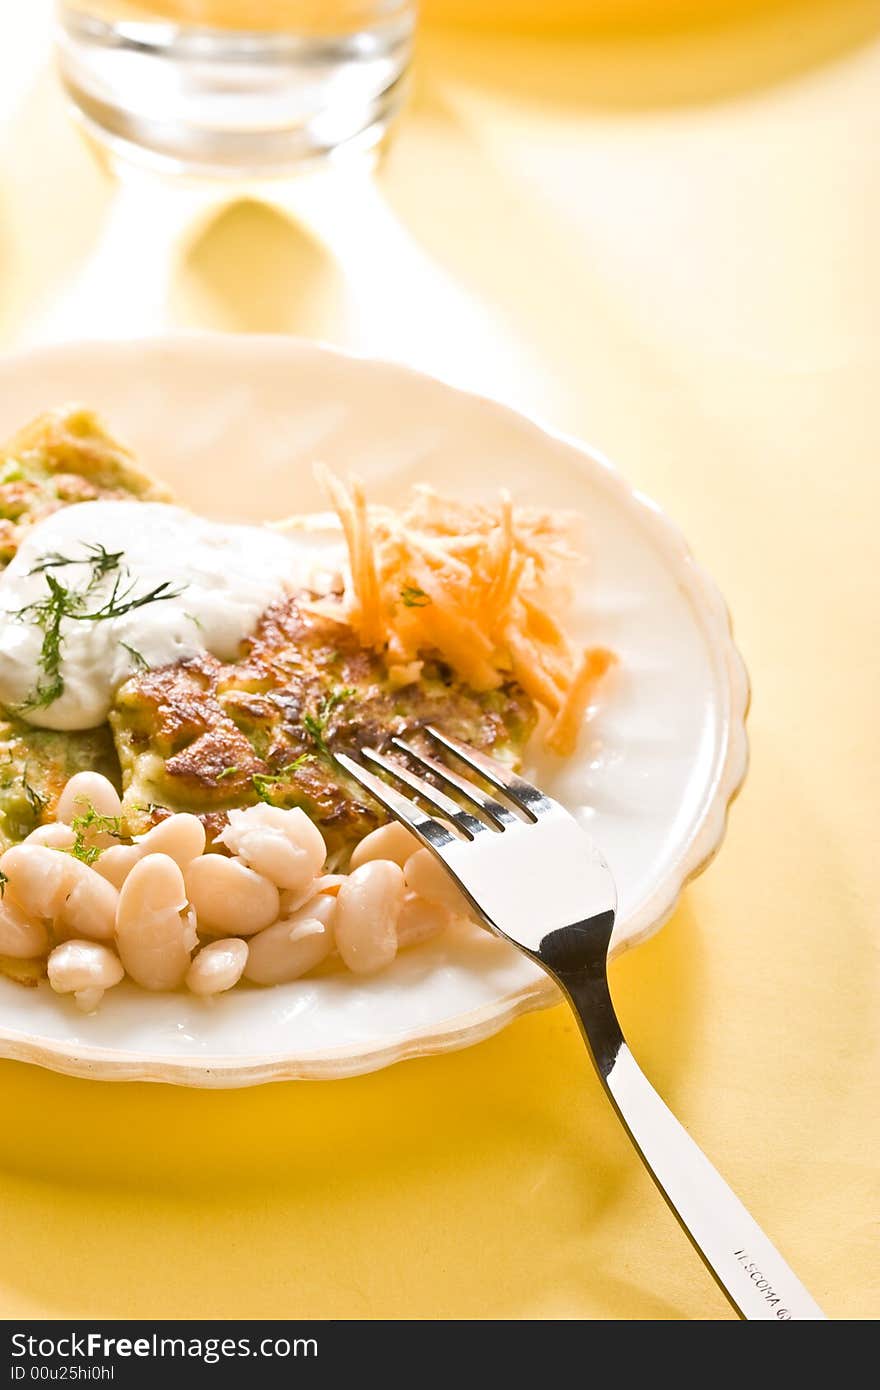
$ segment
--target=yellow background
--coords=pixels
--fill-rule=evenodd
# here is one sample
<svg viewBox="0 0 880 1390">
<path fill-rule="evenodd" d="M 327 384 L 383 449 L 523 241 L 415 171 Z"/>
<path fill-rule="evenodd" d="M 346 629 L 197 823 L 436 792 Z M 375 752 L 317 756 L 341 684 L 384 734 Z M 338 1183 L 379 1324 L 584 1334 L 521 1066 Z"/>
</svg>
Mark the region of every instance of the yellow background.
<svg viewBox="0 0 880 1390">
<path fill-rule="evenodd" d="M 3 5 L 0 23 L 0 343 L 7 348 L 62 335 L 201 327 L 306 333 L 391 354 L 500 393 L 595 443 L 675 516 L 727 594 L 753 680 L 752 769 L 722 852 L 658 937 L 614 967 L 614 990 L 635 1054 L 833 1318 L 876 1316 L 877 1088 L 878 419 L 880 20 L 875 0 L 708 7 L 712 22 L 690 26 L 686 6 L 632 1 L 617 24 L 607 4 L 533 6 L 552 23 L 578 10 L 580 31 L 522 35 L 456 29 L 455 17 L 522 19 L 527 4 L 435 2 L 421 41 L 414 99 L 376 182 L 310 179 L 265 199 L 114 183 L 69 124 L 47 65 L 47 4 Z M 730 1314 L 656 1194 L 598 1089 L 566 1011 L 529 1016 L 477 1049 L 347 1081 L 214 1094 L 74 1081 L 11 1063 L 0 1063 L 1 1312 L 15 1316 L 227 1316 L 713 1318 Z"/>
</svg>

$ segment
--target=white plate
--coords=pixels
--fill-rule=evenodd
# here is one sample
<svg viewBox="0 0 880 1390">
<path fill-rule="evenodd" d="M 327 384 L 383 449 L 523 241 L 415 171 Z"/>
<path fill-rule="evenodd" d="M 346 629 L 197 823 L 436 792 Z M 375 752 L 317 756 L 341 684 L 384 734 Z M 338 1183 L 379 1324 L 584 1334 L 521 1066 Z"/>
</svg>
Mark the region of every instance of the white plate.
<svg viewBox="0 0 880 1390">
<path fill-rule="evenodd" d="M 677 530 L 601 458 L 489 400 L 472 396 L 398 366 L 354 358 L 295 339 L 207 336 L 135 342 L 65 345 L 0 362 L 0 431 L 4 436 L 46 407 L 77 400 L 95 407 L 147 465 L 171 483 L 182 500 L 211 515 L 260 520 L 320 506 L 309 465 L 316 458 L 363 476 L 374 499 L 394 500 L 409 483 L 422 478 L 464 497 L 507 486 L 523 501 L 578 509 L 587 519 L 590 564 L 581 584 L 575 620 L 585 639 L 614 648 L 621 662 L 584 729 L 578 756 L 566 764 L 542 762 L 539 775 L 562 800 L 581 807 L 616 876 L 620 899 L 614 949 L 643 940 L 669 916 L 685 882 L 705 865 L 722 840 L 728 807 L 745 774 L 748 685 L 719 592 L 693 559 Z M 340 973 L 265 990 L 242 989 L 208 1002 L 184 994 L 153 996 L 124 985 L 108 994 L 97 1016 L 86 1017 L 44 985 L 34 991 L 0 979 L 0 1054 L 78 1075 L 210 1086 L 244 1085 L 279 1078 L 344 1076 L 377 1068 L 398 1059 L 470 1044 L 495 1032 L 519 1013 L 557 1001 L 555 986 L 517 952 L 475 927 L 403 954 L 385 974 L 366 980 Z"/>
</svg>

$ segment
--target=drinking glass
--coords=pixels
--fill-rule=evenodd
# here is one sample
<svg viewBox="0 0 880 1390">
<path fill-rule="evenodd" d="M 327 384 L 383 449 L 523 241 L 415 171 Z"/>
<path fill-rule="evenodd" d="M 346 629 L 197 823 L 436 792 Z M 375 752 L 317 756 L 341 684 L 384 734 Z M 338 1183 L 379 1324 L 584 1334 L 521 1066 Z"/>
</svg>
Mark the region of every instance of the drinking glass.
<svg viewBox="0 0 880 1390">
<path fill-rule="evenodd" d="M 401 104 L 412 47 L 416 13 L 415 0 L 58 0 L 57 47 L 62 81 L 88 126 L 111 145 L 165 167 L 201 174 L 263 177 L 288 171 L 306 160 L 345 148 L 368 148 L 378 142 Z"/>
</svg>

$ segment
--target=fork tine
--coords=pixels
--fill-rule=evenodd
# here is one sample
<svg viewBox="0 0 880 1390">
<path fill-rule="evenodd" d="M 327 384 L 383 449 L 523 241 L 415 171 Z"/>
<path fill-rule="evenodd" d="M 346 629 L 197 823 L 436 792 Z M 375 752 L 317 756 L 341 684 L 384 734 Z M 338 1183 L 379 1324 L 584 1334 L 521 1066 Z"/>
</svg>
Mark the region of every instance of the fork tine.
<svg viewBox="0 0 880 1390">
<path fill-rule="evenodd" d="M 442 825 L 346 753 L 334 752 L 333 757 L 359 785 L 363 788 L 396 819 L 406 825 L 425 843 L 438 849 L 455 842 L 457 838 Z"/>
<path fill-rule="evenodd" d="M 453 786 L 461 795 L 469 800 L 501 828 L 511 825 L 522 824 L 521 818 L 508 807 L 494 798 L 489 796 L 467 779 L 436 759 L 431 757 L 399 737 L 394 737 L 391 741 L 394 746 L 404 752 L 418 764 L 431 771 L 434 775 Z"/>
<path fill-rule="evenodd" d="M 443 792 L 412 772 L 399 761 L 391 758 L 375 749 L 365 747 L 361 750 L 364 757 L 394 776 L 431 805 L 450 821 L 456 824 L 469 839 L 473 839 L 488 828 L 482 822 L 465 810 Z"/>
<path fill-rule="evenodd" d="M 473 771 L 482 776 L 493 786 L 511 799 L 534 820 L 551 808 L 551 801 L 545 794 L 521 777 L 511 772 L 497 760 L 444 733 L 433 725 L 426 725 L 426 730 L 436 742 L 460 759 Z"/>
</svg>

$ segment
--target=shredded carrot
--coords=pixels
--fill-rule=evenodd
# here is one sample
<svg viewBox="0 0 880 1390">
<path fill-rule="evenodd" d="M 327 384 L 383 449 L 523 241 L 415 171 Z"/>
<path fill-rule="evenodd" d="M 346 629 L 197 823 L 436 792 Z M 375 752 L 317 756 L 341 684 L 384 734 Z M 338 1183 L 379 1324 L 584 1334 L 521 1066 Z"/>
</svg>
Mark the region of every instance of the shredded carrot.
<svg viewBox="0 0 880 1390">
<path fill-rule="evenodd" d="M 528 638 L 510 629 L 506 637 L 511 655 L 513 673 L 518 682 L 529 695 L 555 715 L 562 704 L 563 693 L 542 660 L 540 652 Z"/>
<path fill-rule="evenodd" d="M 374 550 L 363 487 L 360 479 L 354 478 L 352 484 L 355 537 L 354 558 L 352 563 L 354 584 L 360 604 L 362 636 L 366 645 L 380 648 L 385 644 Z"/>
<path fill-rule="evenodd" d="M 550 613 L 536 601 L 521 593 L 520 598 L 526 613 L 529 633 L 538 641 L 563 651 L 568 649 L 568 642 L 560 626 Z"/>
<path fill-rule="evenodd" d="M 579 658 L 558 620 L 561 571 L 576 556 L 568 542 L 566 518 L 553 513 L 515 507 L 505 491 L 495 506 L 466 503 L 439 495 L 427 486 L 417 486 L 401 511 L 367 504 L 362 482 L 354 478 L 347 486 L 326 468 L 317 467 L 316 476 L 338 516 L 349 556 L 341 600 L 313 600 L 315 612 L 344 614 L 366 646 L 385 654 L 395 687 L 419 679 L 424 659 L 439 659 L 476 691 L 490 691 L 512 678 L 551 716 L 547 745 L 561 754 L 572 751 L 593 689 L 615 657 L 601 648 L 590 649 Z"/>
<path fill-rule="evenodd" d="M 572 680 L 563 702 L 548 732 L 546 742 L 551 751 L 566 754 L 572 751 L 590 699 L 596 684 L 616 660 L 613 654 L 604 648 L 592 648 L 585 652 Z"/>
</svg>

